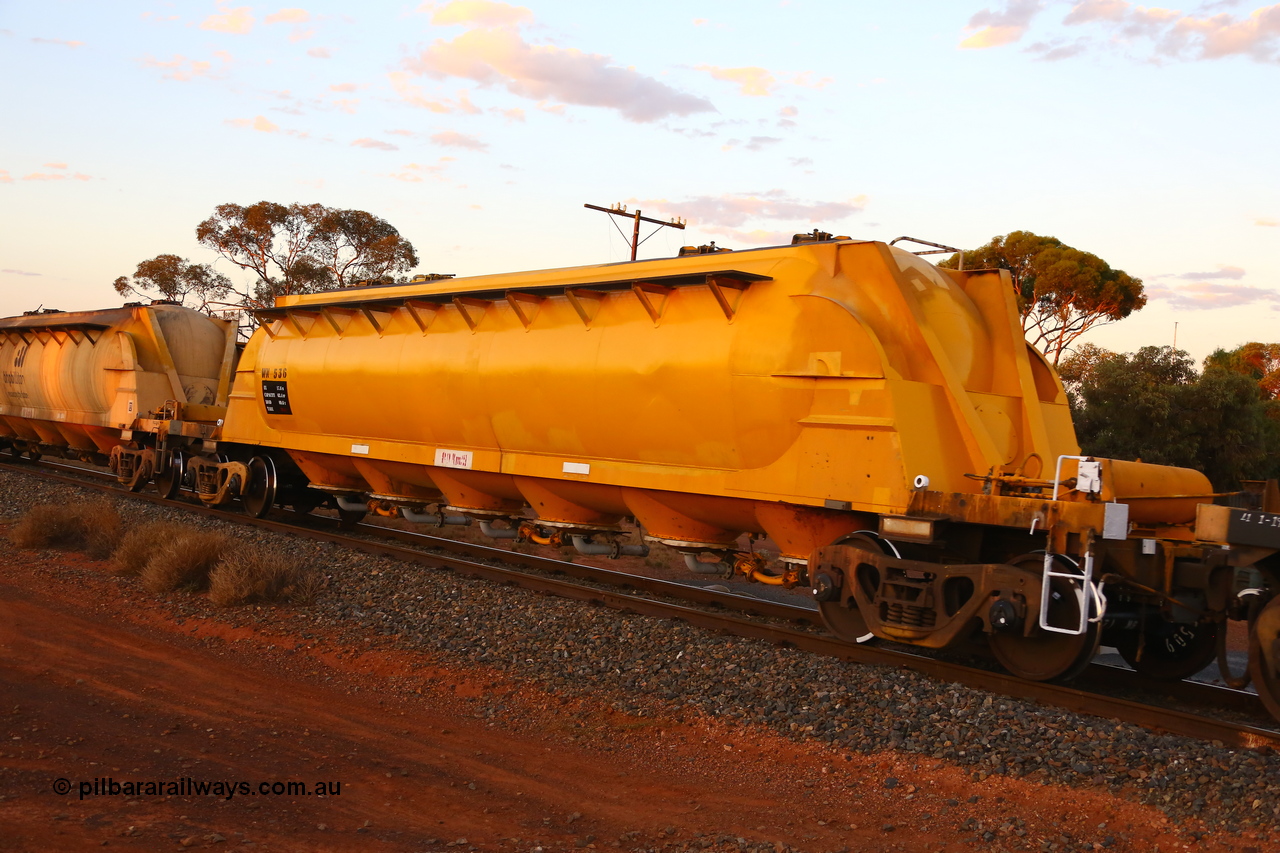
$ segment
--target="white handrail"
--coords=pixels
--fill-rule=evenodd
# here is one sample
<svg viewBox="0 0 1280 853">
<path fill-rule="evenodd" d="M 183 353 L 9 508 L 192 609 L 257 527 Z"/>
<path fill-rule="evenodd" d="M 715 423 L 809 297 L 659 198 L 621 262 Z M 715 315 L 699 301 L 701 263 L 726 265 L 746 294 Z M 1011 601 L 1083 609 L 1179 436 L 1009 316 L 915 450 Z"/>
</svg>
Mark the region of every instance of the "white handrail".
<svg viewBox="0 0 1280 853">
<path fill-rule="evenodd" d="M 1063 455 L 1058 457 L 1055 470 L 1054 485 L 1052 500 L 1058 500 L 1058 492 L 1061 476 L 1061 470 L 1063 461 L 1069 459 L 1079 461 L 1088 461 L 1089 457 L 1081 456 L 1075 456 Z"/>
</svg>

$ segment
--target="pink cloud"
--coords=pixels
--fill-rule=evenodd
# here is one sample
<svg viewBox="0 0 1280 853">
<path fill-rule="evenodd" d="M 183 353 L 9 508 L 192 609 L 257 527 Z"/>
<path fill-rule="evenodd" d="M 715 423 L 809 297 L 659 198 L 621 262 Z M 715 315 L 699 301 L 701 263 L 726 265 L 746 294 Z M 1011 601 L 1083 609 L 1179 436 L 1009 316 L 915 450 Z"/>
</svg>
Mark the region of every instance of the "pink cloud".
<svg viewBox="0 0 1280 853">
<path fill-rule="evenodd" d="M 739 93 L 751 97 L 762 97 L 771 95 L 778 84 L 777 78 L 769 71 L 761 67 L 722 68 L 708 65 L 699 65 L 696 70 L 707 72 L 713 79 L 735 83 L 739 88 Z"/>
<path fill-rule="evenodd" d="M 299 8 L 285 8 L 265 17 L 263 20 L 264 24 L 284 23 L 299 24 L 308 22 L 311 18 L 310 13 L 306 10 Z"/>
<path fill-rule="evenodd" d="M 683 217 L 692 223 L 730 228 L 739 228 L 750 221 L 763 219 L 784 220 L 808 224 L 838 220 L 860 212 L 866 208 L 867 197 L 860 196 L 845 202 L 804 201 L 790 196 L 785 190 L 776 189 L 763 192 L 694 197 L 683 201 L 672 201 L 665 199 L 650 199 L 635 202 L 646 209 L 652 208 Z"/>
<path fill-rule="evenodd" d="M 1185 14 L 1173 10 L 1141 6 L 1122 0 L 1083 0 L 1075 4 L 1063 21 L 1067 26 L 1087 26 L 1106 35 L 1109 42 L 1127 44 L 1145 40 L 1151 43 L 1151 58 L 1178 60 L 1210 60 L 1236 56 L 1246 56 L 1256 61 L 1271 63 L 1280 62 L 1280 4 L 1257 8 L 1242 18 L 1227 12 L 1215 14 Z"/>
<path fill-rule="evenodd" d="M 1123 20 L 1130 4 L 1123 0 L 1084 0 L 1075 5 L 1063 21 L 1064 24 L 1071 25 L 1087 23 L 1093 21 L 1110 21 L 1117 22 Z"/>
<path fill-rule="evenodd" d="M 769 146 L 782 142 L 782 138 L 762 136 L 752 136 L 744 142 L 737 139 L 732 139 L 722 146 L 722 150 L 728 151 L 740 146 L 749 151 L 759 151 Z"/>
<path fill-rule="evenodd" d="M 814 80 L 812 71 L 806 71 L 794 75 L 789 78 L 787 82 L 793 85 L 807 88 L 822 89 L 835 80 L 831 77 L 825 77 Z"/>
<path fill-rule="evenodd" d="M 314 58 L 323 59 L 328 59 L 332 57 L 332 53 L 328 48 L 320 47 L 308 49 L 307 55 Z"/>
<path fill-rule="evenodd" d="M 431 135 L 430 140 L 436 144 L 448 147 L 458 147 L 481 151 L 487 150 L 487 144 L 472 136 L 452 131 L 444 131 Z"/>
<path fill-rule="evenodd" d="M 734 68 L 723 68 L 707 65 L 700 65 L 695 69 L 707 73 L 715 79 L 738 84 L 740 94 L 751 97 L 765 97 L 774 94 L 776 89 L 783 85 L 790 85 L 821 89 L 831 82 L 834 78 L 827 77 L 814 81 L 812 71 L 793 74 L 781 80 L 772 72 L 764 68 L 755 66 Z"/>
<path fill-rule="evenodd" d="M 0 183 L 12 183 L 13 179 L 8 171 L 4 169 L 0 169 Z"/>
<path fill-rule="evenodd" d="M 1020 40 L 1029 27 L 1032 20 L 1042 9 L 1042 4 L 1037 0 L 1007 0 L 1005 8 L 997 11 L 983 9 L 972 16 L 965 28 L 966 31 L 978 30 L 974 34 L 962 41 L 959 46 L 965 49 L 983 49 L 996 47 L 1012 43 Z"/>
<path fill-rule="evenodd" d="M 1146 288 L 1147 295 L 1152 299 L 1166 302 L 1175 308 L 1186 310 L 1203 310 L 1232 307 L 1258 303 L 1271 303 L 1274 309 L 1280 306 L 1280 291 L 1249 285 L 1208 282 L 1196 282 L 1175 287 L 1159 284 Z"/>
<path fill-rule="evenodd" d="M 423 182 L 427 177 L 443 180 L 443 174 L 446 164 L 455 159 L 451 157 L 440 157 L 436 164 L 427 165 L 416 163 L 410 163 L 405 165 L 400 172 L 389 173 L 385 176 L 399 181 L 412 183 Z"/>
<path fill-rule="evenodd" d="M 362 138 L 351 142 L 351 146 L 388 151 L 392 151 L 399 150 L 398 146 L 387 142 L 370 138 Z"/>
<path fill-rule="evenodd" d="M 25 271 L 14 269 L 2 269 L 0 273 L 32 277 L 33 276 L 41 276 L 41 273 Z"/>
<path fill-rule="evenodd" d="M 714 106 L 706 99 L 679 91 L 633 69 L 612 65 L 609 57 L 556 46 L 529 44 L 512 29 L 479 29 L 467 31 L 451 41 L 438 40 L 429 48 L 404 64 L 410 72 L 439 79 L 457 77 L 472 80 L 485 86 L 503 86 L 514 95 L 536 101 L 559 101 L 571 104 L 613 109 L 632 122 L 650 122 L 671 116 L 714 111 Z"/>
<path fill-rule="evenodd" d="M 1026 52 L 1036 54 L 1039 60 L 1051 62 L 1070 58 L 1083 54 L 1087 49 L 1088 45 L 1086 39 L 1078 39 L 1069 42 L 1061 39 L 1053 39 L 1047 42 L 1042 41 L 1031 44 L 1026 48 Z"/>
<path fill-rule="evenodd" d="M 708 232 L 724 235 L 740 243 L 752 246 L 774 246 L 790 244 L 795 230 L 775 230 L 759 229 L 745 230 L 726 228 L 707 228 Z"/>
<path fill-rule="evenodd" d="M 469 114 L 478 114 L 482 111 L 470 100 L 469 93 L 465 90 L 459 90 L 457 94 L 457 109 L 462 112 Z"/>
<path fill-rule="evenodd" d="M 1218 265 L 1218 270 L 1214 272 L 1189 272 L 1180 274 L 1175 277 L 1181 279 L 1199 281 L 1228 279 L 1237 280 L 1243 278 L 1246 272 L 1243 268 L 1226 265 Z"/>
<path fill-rule="evenodd" d="M 440 114 L 459 112 L 475 115 L 481 111 L 471 101 L 466 91 L 459 91 L 457 101 L 428 95 L 421 87 L 411 81 L 411 75 L 405 72 L 389 72 L 388 78 L 394 90 L 408 104 Z"/>
<path fill-rule="evenodd" d="M 488 0 L 454 0 L 439 8 L 434 8 L 433 4 L 425 4 L 420 10 L 434 9 L 431 19 L 432 23 L 441 26 L 464 24 L 472 24 L 487 28 L 507 26 L 516 26 L 533 21 L 533 14 L 530 9 Z"/>
<path fill-rule="evenodd" d="M 61 45 L 73 49 L 83 46 L 85 42 L 59 39 L 53 39 L 38 37 L 34 37 L 30 40 L 35 43 Z"/>
<path fill-rule="evenodd" d="M 232 58 L 230 54 L 224 51 L 216 51 L 213 56 L 220 60 L 220 66 L 215 70 L 213 62 L 190 59 L 182 55 L 175 55 L 170 61 L 161 61 L 149 56 L 136 60 L 144 67 L 163 71 L 162 78 L 185 82 L 201 77 L 215 79 L 223 75 Z"/>
<path fill-rule="evenodd" d="M 523 109 L 517 108 L 503 109 L 493 108 L 491 111 L 503 116 L 509 123 L 520 122 L 525 122 L 525 113 Z"/>
<path fill-rule="evenodd" d="M 279 126 L 275 124 L 263 116 L 259 115 L 252 119 L 229 119 L 225 122 L 232 126 L 242 128 L 251 129 L 255 131 L 267 133 L 274 133 L 279 131 Z"/>
<path fill-rule="evenodd" d="M 349 93 L 357 91 L 360 87 L 356 84 L 352 83 L 343 83 L 339 84 L 333 84 L 328 87 L 331 91 L 343 93 Z"/>
<path fill-rule="evenodd" d="M 245 6 L 232 9 L 225 9 L 219 14 L 210 15 L 200 24 L 200 29 L 233 34 L 246 34 L 251 31 L 255 20 L 250 13 L 250 7 Z"/>
<path fill-rule="evenodd" d="M 90 175 L 79 173 L 70 174 L 63 172 L 44 173 L 34 172 L 23 176 L 22 180 L 27 181 L 51 181 L 72 180 L 87 181 L 92 179 Z"/>
<path fill-rule="evenodd" d="M 1280 227 L 1280 221 L 1268 218 L 1257 218 L 1254 222 L 1254 226 L 1265 227 Z"/>
<path fill-rule="evenodd" d="M 67 164 L 62 162 L 49 162 L 42 164 L 47 168 L 60 169 L 64 170 L 68 168 Z"/>
</svg>

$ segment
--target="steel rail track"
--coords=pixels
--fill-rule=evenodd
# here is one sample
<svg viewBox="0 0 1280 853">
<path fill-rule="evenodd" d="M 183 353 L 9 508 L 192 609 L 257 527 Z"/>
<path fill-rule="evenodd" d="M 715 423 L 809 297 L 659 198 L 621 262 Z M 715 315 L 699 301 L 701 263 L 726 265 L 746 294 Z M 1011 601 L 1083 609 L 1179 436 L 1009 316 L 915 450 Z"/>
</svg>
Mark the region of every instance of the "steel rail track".
<svg viewBox="0 0 1280 853">
<path fill-rule="evenodd" d="M 678 583 L 363 523 L 353 531 L 339 531 L 335 519 L 330 530 L 272 519 L 258 519 L 181 500 L 166 500 L 152 493 L 122 493 L 148 502 L 326 542 L 362 552 L 475 577 L 646 616 L 678 620 L 719 633 L 770 642 L 854 663 L 910 669 L 935 679 L 1172 733 L 1242 748 L 1280 750 L 1280 731 L 1112 696 L 1078 686 L 1022 680 L 1014 676 L 876 645 L 856 645 L 788 625 L 754 620 L 647 597 L 641 593 L 750 614 L 781 622 L 821 626 L 817 613 L 809 609 Z M 1149 689 L 1206 707 L 1209 714 L 1228 706 L 1261 719 L 1267 716 L 1256 694 L 1195 682 L 1156 682 L 1119 668 L 1095 664 L 1073 684 L 1105 689 Z M 10 465 L 9 470 L 121 495 L 114 477 L 97 470 L 42 461 L 37 465 Z M 611 588 L 603 588 L 449 555 L 433 554 L 420 547 L 466 555 L 551 574 L 567 575 Z M 388 543 L 386 538 L 413 543 L 417 548 Z M 320 517 L 306 516 L 313 522 L 324 522 Z"/>
</svg>

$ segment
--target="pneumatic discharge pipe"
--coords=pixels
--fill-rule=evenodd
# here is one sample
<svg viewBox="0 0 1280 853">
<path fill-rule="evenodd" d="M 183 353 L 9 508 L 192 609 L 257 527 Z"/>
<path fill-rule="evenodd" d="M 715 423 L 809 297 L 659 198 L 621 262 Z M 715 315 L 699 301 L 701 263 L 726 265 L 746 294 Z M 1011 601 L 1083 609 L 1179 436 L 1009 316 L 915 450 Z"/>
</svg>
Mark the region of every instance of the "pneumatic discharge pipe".
<svg viewBox="0 0 1280 853">
<path fill-rule="evenodd" d="M 572 535 L 572 541 L 577 552 L 585 556 L 607 556 L 615 559 L 622 556 L 646 557 L 649 553 L 649 548 L 647 544 L 631 545 L 623 545 L 616 541 L 603 544 L 597 544 L 590 541 L 588 537 L 581 535 Z"/>
<path fill-rule="evenodd" d="M 494 539 L 504 540 L 505 539 L 516 539 L 519 534 L 518 529 L 514 527 L 504 528 L 495 528 L 490 521 L 480 521 L 479 526 L 484 535 Z"/>
<path fill-rule="evenodd" d="M 718 559 L 713 562 L 703 562 L 698 559 L 698 554 L 687 552 L 684 555 L 684 560 L 689 570 L 696 573 L 705 574 L 714 574 L 721 575 L 726 574 L 728 567 L 724 562 Z"/>
<path fill-rule="evenodd" d="M 442 511 L 431 513 L 417 512 L 406 507 L 401 507 L 401 514 L 403 518 L 410 522 L 438 527 L 443 527 L 449 525 L 468 526 L 471 520 L 465 515 L 447 515 Z"/>
</svg>

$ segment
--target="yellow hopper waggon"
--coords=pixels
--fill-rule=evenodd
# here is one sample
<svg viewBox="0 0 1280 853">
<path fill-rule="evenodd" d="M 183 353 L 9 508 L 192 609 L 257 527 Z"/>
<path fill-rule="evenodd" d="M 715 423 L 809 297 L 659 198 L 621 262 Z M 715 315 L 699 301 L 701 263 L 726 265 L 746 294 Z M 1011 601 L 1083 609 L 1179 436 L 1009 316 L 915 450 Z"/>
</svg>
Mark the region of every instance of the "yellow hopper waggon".
<svg viewBox="0 0 1280 853">
<path fill-rule="evenodd" d="M 1256 519 L 1280 519 L 1275 485 L 1222 497 L 1199 471 L 1081 455 L 1061 381 L 1042 355 L 1024 340 L 1010 278 L 1000 270 L 946 271 L 889 244 L 814 234 L 787 246 L 744 251 L 684 252 L 678 258 L 456 279 L 434 279 L 283 298 L 257 314 L 259 327 L 240 354 L 220 357 L 235 379 L 213 410 L 166 399 L 119 433 L 113 459 L 126 483 L 150 475 L 169 493 L 185 484 L 210 505 L 238 501 L 255 516 L 282 504 L 306 511 L 325 501 L 351 520 L 372 511 L 430 525 L 478 523 L 488 535 L 607 556 L 642 555 L 655 542 L 683 553 L 690 570 L 809 590 L 833 633 L 854 643 L 878 637 L 935 649 L 980 639 L 1015 676 L 1040 680 L 1068 677 L 1086 666 L 1105 637 L 1138 671 L 1181 679 L 1211 663 L 1225 637 L 1227 619 L 1251 619 L 1255 637 L 1250 670 L 1269 706 L 1280 716 L 1280 537 Z M 12 447 L 71 444 L 33 424 L 6 395 L 1 413 Z"/>
</svg>

